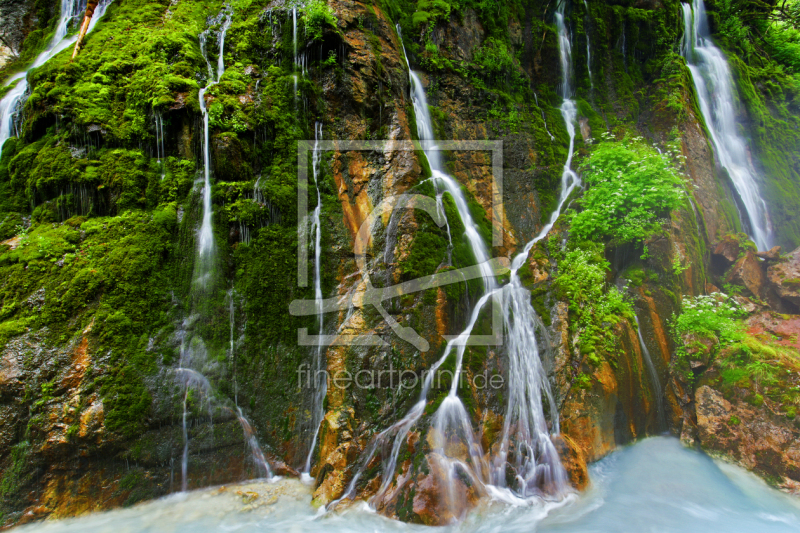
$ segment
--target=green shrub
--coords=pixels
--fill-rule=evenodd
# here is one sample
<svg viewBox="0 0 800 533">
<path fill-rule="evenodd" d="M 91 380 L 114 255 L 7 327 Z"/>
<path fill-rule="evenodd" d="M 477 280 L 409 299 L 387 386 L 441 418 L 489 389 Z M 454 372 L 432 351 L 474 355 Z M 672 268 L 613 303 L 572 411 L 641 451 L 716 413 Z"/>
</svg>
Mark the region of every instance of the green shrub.
<svg viewBox="0 0 800 533">
<path fill-rule="evenodd" d="M 682 302 L 682 312 L 674 321 L 674 330 L 678 347 L 677 352 L 680 357 L 687 357 L 689 346 L 685 345 L 685 336 L 691 335 L 695 337 L 714 339 L 716 345 L 724 346 L 743 339 L 744 333 L 741 325 L 735 319 L 744 315 L 744 312 L 734 299 L 721 293 L 714 293 L 710 295 L 703 295 L 695 297 L 685 296 Z"/>
<path fill-rule="evenodd" d="M 331 7 L 323 0 L 313 0 L 306 5 L 305 11 L 302 16 L 302 20 L 304 24 L 306 32 L 313 40 L 320 40 L 326 25 L 335 28 L 338 21 Z"/>
<path fill-rule="evenodd" d="M 574 323 L 578 333 L 578 343 L 581 353 L 586 354 L 591 363 L 596 364 L 600 362 L 595 350 L 603 350 L 608 353 L 615 353 L 617 348 L 615 335 L 609 325 L 617 323 L 622 316 L 633 317 L 633 311 L 630 304 L 616 288 L 606 283 L 606 273 L 610 265 L 602 256 L 600 246 L 592 243 L 581 243 L 582 248 L 568 251 L 558 264 L 558 274 L 554 282 L 559 298 L 568 301 L 570 313 L 575 317 Z"/>
<path fill-rule="evenodd" d="M 628 138 L 616 142 L 610 134 L 603 134 L 604 140 L 595 148 L 582 166 L 582 173 L 588 188 L 580 202 L 582 209 L 572 220 L 572 231 L 578 240 L 597 240 L 606 239 L 618 244 L 643 241 L 661 229 L 660 219 L 668 216 L 671 210 L 678 208 L 685 199 L 683 179 L 669 158 L 675 154 L 671 151 L 664 156 L 642 141 L 641 137 Z"/>
</svg>

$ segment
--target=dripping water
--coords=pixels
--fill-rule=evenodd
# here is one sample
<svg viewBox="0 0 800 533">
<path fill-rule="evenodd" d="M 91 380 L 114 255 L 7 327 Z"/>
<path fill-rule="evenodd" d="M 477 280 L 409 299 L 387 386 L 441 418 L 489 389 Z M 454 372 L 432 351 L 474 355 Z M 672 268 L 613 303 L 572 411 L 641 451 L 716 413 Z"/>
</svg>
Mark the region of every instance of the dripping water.
<svg viewBox="0 0 800 533">
<path fill-rule="evenodd" d="M 562 89 L 564 100 L 561 109 L 570 137 L 569 153 L 562 176 L 562 188 L 557 208 L 543 229 L 512 262 L 510 282 L 499 288 L 491 272 L 483 272 L 484 293 L 473 309 L 467 326 L 461 334 L 448 340 L 441 358 L 434 363 L 425 377 L 418 400 L 406 416 L 376 436 L 362 458 L 361 465 L 342 497 L 355 497 L 355 489 L 365 469 L 379 449 L 391 443 L 391 451 L 383 466 L 382 484 L 371 501 L 373 505 L 386 496 L 394 477 L 400 451 L 411 429 L 423 415 L 436 371 L 453 354 L 455 358 L 455 372 L 449 392 L 433 416 L 431 431 L 433 452 L 444 474 L 445 501 L 455 516 L 459 503 L 455 483 L 457 478 L 467 476 L 474 486 L 481 487 L 495 499 L 515 504 L 540 496 L 562 497 L 569 491 L 566 473 L 551 438 L 543 398 L 547 400 L 553 434 L 560 432 L 555 403 L 539 353 L 535 329 L 539 321 L 530 303 L 530 293 L 522 286 L 518 273 L 534 244 L 545 236 L 553 226 L 570 194 L 580 183 L 571 166 L 574 147 L 576 108 L 571 98 L 570 67 L 571 58 L 569 42 L 561 11 L 557 14 L 563 77 Z M 509 397 L 499 451 L 490 465 L 485 458 L 480 442 L 473 433 L 471 420 L 457 392 L 465 349 L 478 318 L 490 300 L 500 304 L 505 328 L 508 333 L 506 345 L 509 359 Z M 433 132 L 424 91 L 418 76 L 408 68 L 419 137 L 435 179 L 439 179 L 454 199 L 476 258 L 485 264 L 488 254 L 484 243 L 470 235 L 471 216 L 461 203 L 463 196 L 456 182 L 442 170 L 441 161 L 433 139 Z M 468 459 L 454 458 L 447 454 L 451 444 L 462 444 L 468 455 Z M 513 459 L 518 474 L 511 488 L 506 484 L 506 464 Z"/>
<path fill-rule="evenodd" d="M 591 58 L 591 50 L 588 24 L 590 20 L 590 13 L 588 4 L 586 0 L 584 0 L 584 4 L 586 11 L 586 18 L 585 18 L 587 27 L 585 29 L 586 44 L 587 60 L 587 66 L 590 85 L 592 91 L 594 90 L 592 69 Z"/>
<path fill-rule="evenodd" d="M 195 390 L 208 405 L 210 416 L 213 404 L 224 403 L 216 406 L 235 416 L 241 426 L 258 474 L 271 479 L 272 475 L 268 464 L 256 438 L 254 430 L 238 406 L 238 393 L 236 389 L 235 362 L 235 294 L 232 288 L 227 294 L 230 319 L 229 360 L 233 369 L 235 389 L 233 406 L 226 405 L 203 374 L 195 368 L 214 367 L 214 358 L 209 355 L 203 339 L 198 335 L 192 336 L 188 333 L 201 314 L 198 310 L 191 316 L 184 320 L 178 333 L 181 341 L 181 352 L 178 373 L 184 387 L 182 423 L 184 444 L 181 464 L 182 472 L 182 491 L 187 490 L 188 478 L 189 436 L 188 425 L 190 392 Z M 200 298 L 208 298 L 209 281 L 213 274 L 215 254 L 212 221 L 209 115 L 205 100 L 205 92 L 218 83 L 225 71 L 224 55 L 226 34 L 232 23 L 232 15 L 230 8 L 226 6 L 214 22 L 221 25 L 216 36 L 219 54 L 214 67 L 208 55 L 207 41 L 212 32 L 211 27 L 199 35 L 201 53 L 205 59 L 210 82 L 199 93 L 200 106 L 203 117 L 204 136 L 203 153 L 204 162 L 202 220 L 198 236 L 194 280 Z M 195 302 L 202 310 L 204 303 Z"/>
<path fill-rule="evenodd" d="M 650 377 L 653 396 L 655 397 L 657 410 L 658 422 L 658 431 L 662 430 L 666 428 L 666 421 L 663 403 L 663 394 L 659 376 L 651 356 L 650 352 L 645 343 L 642 333 L 640 324 L 637 316 L 635 316 L 635 321 L 637 328 L 637 332 L 641 350 L 644 359 L 647 366 Z"/>
</svg>

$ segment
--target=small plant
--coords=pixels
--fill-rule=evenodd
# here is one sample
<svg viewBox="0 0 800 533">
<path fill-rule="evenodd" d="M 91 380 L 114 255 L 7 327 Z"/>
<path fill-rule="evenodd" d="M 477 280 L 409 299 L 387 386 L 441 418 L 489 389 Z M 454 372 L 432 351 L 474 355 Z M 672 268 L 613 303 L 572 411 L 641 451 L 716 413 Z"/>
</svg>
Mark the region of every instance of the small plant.
<svg viewBox="0 0 800 533">
<path fill-rule="evenodd" d="M 745 313 L 734 299 L 722 293 L 713 293 L 709 295 L 703 295 L 695 297 L 684 297 L 682 303 L 683 312 L 674 319 L 674 330 L 678 347 L 677 352 L 680 358 L 688 357 L 691 346 L 687 346 L 685 339 L 689 337 L 711 339 L 717 346 L 724 346 L 743 339 L 744 334 L 740 325 L 735 319 L 744 316 Z"/>
<path fill-rule="evenodd" d="M 691 262 L 688 262 L 686 265 L 682 264 L 682 259 L 680 253 L 676 250 L 675 254 L 673 255 L 672 264 L 673 273 L 677 276 L 680 276 L 684 271 L 688 270 L 691 266 Z"/>
<path fill-rule="evenodd" d="M 741 424 L 741 420 L 735 415 L 731 415 L 728 422 L 730 426 L 737 426 Z"/>
<path fill-rule="evenodd" d="M 323 0 L 313 0 L 307 4 L 301 20 L 303 21 L 307 35 L 314 40 L 320 40 L 326 26 L 335 27 L 338 21 L 331 7 Z"/>
<path fill-rule="evenodd" d="M 582 243 L 581 248 L 568 251 L 558 263 L 559 272 L 554 284 L 561 297 L 568 301 L 570 314 L 574 316 L 578 335 L 577 343 L 581 353 L 586 354 L 590 363 L 596 366 L 601 362 L 597 354 L 598 349 L 610 353 L 615 353 L 617 349 L 616 341 L 612 326 L 623 317 L 633 317 L 633 312 L 630 303 L 624 300 L 623 295 L 616 287 L 609 287 L 605 279 L 609 264 L 602 256 L 601 248 L 598 244 Z"/>
<path fill-rule="evenodd" d="M 322 62 L 322 66 L 327 68 L 328 67 L 335 67 L 337 64 L 337 60 L 335 52 L 332 49 L 329 53 L 328 57 Z"/>
</svg>

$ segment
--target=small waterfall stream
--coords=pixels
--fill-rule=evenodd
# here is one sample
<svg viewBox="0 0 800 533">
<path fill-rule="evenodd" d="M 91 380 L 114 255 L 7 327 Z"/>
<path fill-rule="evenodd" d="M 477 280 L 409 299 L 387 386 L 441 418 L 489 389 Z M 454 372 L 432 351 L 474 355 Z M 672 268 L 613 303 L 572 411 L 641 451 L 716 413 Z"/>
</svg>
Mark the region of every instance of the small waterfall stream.
<svg viewBox="0 0 800 533">
<path fill-rule="evenodd" d="M 726 58 L 720 49 L 716 47 L 711 39 L 708 21 L 703 0 L 693 0 L 693 4 L 683 3 L 684 33 L 681 50 L 692 75 L 698 98 L 700 109 L 707 126 L 720 166 L 726 170 L 740 198 L 746 213 L 739 213 L 744 226 L 760 250 L 767 250 L 773 243 L 771 226 L 766 205 L 759 192 L 755 170 L 749 156 L 750 152 L 747 142 L 739 135 L 735 109 L 733 79 Z"/>
<path fill-rule="evenodd" d="M 432 418 L 431 426 L 433 454 L 445 476 L 445 498 L 456 519 L 460 503 L 455 485 L 457 479 L 467 477 L 474 484 L 481 487 L 495 500 L 518 504 L 544 496 L 561 499 L 569 490 L 568 480 L 551 437 L 559 432 L 558 415 L 555 402 L 539 352 L 536 331 L 539 320 L 530 302 L 530 292 L 522 285 L 518 272 L 525 262 L 532 247 L 549 233 L 573 190 L 581 184 L 571 166 L 574 150 L 576 107 L 571 98 L 571 42 L 564 22 L 563 3 L 555 17 L 559 31 L 560 55 L 563 76 L 561 112 L 569 134 L 568 156 L 562 175 L 562 186 L 557 208 L 536 237 L 513 259 L 509 283 L 499 288 L 487 262 L 489 254 L 466 207 L 466 201 L 457 182 L 443 171 L 440 156 L 434 142 L 433 128 L 421 79 L 408 66 L 419 138 L 434 176 L 453 197 L 475 257 L 481 265 L 485 291 L 472 310 L 467 326 L 461 334 L 449 340 L 441 358 L 432 365 L 424 380 L 418 400 L 407 415 L 376 436 L 362 457 L 361 466 L 340 499 L 330 503 L 329 508 L 335 507 L 341 499 L 354 497 L 357 483 L 378 450 L 391 443 L 391 450 L 383 465 L 383 481 L 371 502 L 378 502 L 389 492 L 401 449 L 411 429 L 423 415 L 436 371 L 454 353 L 456 365 L 451 388 Z M 471 419 L 458 395 L 459 378 L 468 341 L 479 317 L 489 301 L 497 302 L 501 307 L 506 335 L 505 347 L 508 355 L 508 396 L 503 431 L 496 454 L 491 462 L 487 461 L 480 443 L 473 432 Z M 506 472 L 510 461 L 516 472 L 514 486 L 507 487 Z M 452 457 L 448 452 L 461 444 L 466 451 L 468 458 Z M 545 409 L 549 409 L 550 428 Z"/>
<path fill-rule="evenodd" d="M 203 121 L 204 134 L 203 139 L 204 179 L 202 221 L 198 238 L 198 264 L 200 268 L 197 281 L 206 286 L 213 267 L 213 257 L 215 253 L 215 247 L 212 224 L 211 166 L 210 155 L 209 114 L 205 100 L 205 94 L 212 87 L 217 84 L 225 71 L 224 54 L 225 37 L 231 24 L 231 15 L 226 11 L 218 37 L 219 54 L 216 69 L 211 66 L 206 45 L 209 29 L 200 35 L 200 47 L 207 64 L 209 75 L 211 81 L 199 91 L 199 100 Z"/>
<path fill-rule="evenodd" d="M 195 286 L 197 300 L 192 315 L 184 320 L 178 333 L 181 340 L 180 359 L 177 374 L 184 388 L 182 423 L 184 445 L 181 464 L 182 476 L 182 490 L 186 492 L 188 483 L 189 435 L 188 428 L 189 405 L 192 391 L 199 393 L 200 400 L 207 403 L 210 418 L 214 408 L 227 412 L 237 419 L 242 429 L 245 441 L 250 449 L 253 462 L 259 475 L 271 479 L 272 475 L 269 465 L 259 445 L 251 424 L 244 416 L 239 406 L 235 372 L 235 292 L 231 289 L 227 294 L 230 328 L 228 357 L 234 374 L 234 401 L 232 406 L 226 401 L 219 398 L 210 382 L 203 374 L 206 367 L 215 368 L 214 358 L 210 357 L 203 339 L 193 331 L 195 322 L 208 310 L 202 309 L 213 287 L 211 282 L 214 275 L 216 250 L 213 233 L 213 216 L 211 192 L 210 129 L 209 114 L 204 97 L 206 92 L 218 83 L 225 71 L 224 54 L 225 39 L 232 22 L 232 12 L 227 5 L 213 22 L 212 27 L 199 34 L 200 48 L 208 69 L 209 83 L 199 91 L 200 106 L 203 117 L 203 173 L 202 218 L 197 237 L 196 263 L 193 282 Z M 218 55 L 216 66 L 212 66 L 208 53 L 207 41 L 213 30 L 217 32 Z M 218 24 L 219 30 L 213 29 Z"/>
<path fill-rule="evenodd" d="M 312 154 L 312 172 L 315 182 L 317 198 L 317 204 L 313 212 L 311 222 L 311 232 L 314 236 L 314 287 L 317 310 L 317 320 L 319 335 L 323 335 L 323 299 L 321 283 L 321 199 L 320 186 L 321 173 L 320 169 L 321 151 L 318 144 L 322 139 L 322 122 L 315 122 L 315 142 Z M 309 483 L 313 480 L 310 476 L 311 464 L 317 441 L 319 430 L 324 414 L 323 404 L 327 391 L 327 380 L 323 372 L 326 368 L 323 343 L 321 339 L 317 346 L 316 353 L 311 370 L 314 390 L 312 400 L 312 420 L 313 436 L 302 474 L 302 480 Z"/>
<path fill-rule="evenodd" d="M 59 21 L 48 48 L 38 56 L 30 66 L 24 71 L 14 75 L 5 84 L 17 83 L 0 102 L 0 155 L 5 141 L 11 137 L 18 134 L 17 127 L 18 117 L 27 99 L 28 89 L 27 76 L 28 72 L 43 65 L 57 54 L 76 42 L 77 35 L 68 36 L 69 27 L 72 22 L 83 13 L 80 8 L 81 0 L 61 0 Z M 96 9 L 87 30 L 87 35 L 91 32 L 102 17 L 113 0 L 101 0 Z"/>
<path fill-rule="evenodd" d="M 585 32 L 586 41 L 587 63 L 588 74 L 590 83 L 590 87 L 592 91 L 594 90 L 593 77 L 591 59 L 591 49 L 588 24 L 590 20 L 590 13 L 588 4 L 587 0 L 583 1 L 586 10 L 585 21 L 586 21 Z"/>
<path fill-rule="evenodd" d="M 658 431 L 664 430 L 667 427 L 664 407 L 663 391 L 658 373 L 649 350 L 645 343 L 641 330 L 641 327 L 637 316 L 635 316 L 635 321 L 637 328 L 637 333 L 643 358 L 647 367 L 651 382 L 652 392 L 656 402 L 658 421 Z"/>
</svg>

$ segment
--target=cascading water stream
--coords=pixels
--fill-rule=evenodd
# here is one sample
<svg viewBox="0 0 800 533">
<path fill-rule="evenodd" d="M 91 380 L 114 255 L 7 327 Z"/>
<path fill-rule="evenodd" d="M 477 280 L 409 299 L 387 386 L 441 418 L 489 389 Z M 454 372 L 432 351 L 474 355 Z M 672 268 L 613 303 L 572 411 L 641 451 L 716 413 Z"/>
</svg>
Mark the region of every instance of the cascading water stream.
<svg viewBox="0 0 800 533">
<path fill-rule="evenodd" d="M 28 69 L 13 76 L 6 82 L 6 86 L 18 82 L 0 101 L 0 155 L 5 141 L 17 133 L 15 130 L 18 114 L 23 106 L 28 92 L 27 74 L 32 70 L 41 66 L 60 52 L 74 44 L 77 39 L 77 35 L 67 36 L 70 23 L 83 12 L 80 9 L 81 0 L 61 0 L 59 21 L 54 34 L 47 49 L 38 56 Z M 102 17 L 113 0 L 102 0 L 96 8 L 87 30 L 87 35 L 91 32 Z"/>
<path fill-rule="evenodd" d="M 218 35 L 218 42 L 219 52 L 216 71 L 211 66 L 206 48 L 206 41 L 208 33 L 204 32 L 200 37 L 201 51 L 206 61 L 211 79 L 207 86 L 199 90 L 199 100 L 203 121 L 204 135 L 203 139 L 204 175 L 203 202 L 202 220 L 198 238 L 198 272 L 197 281 L 205 287 L 212 271 L 215 248 L 212 223 L 211 172 L 209 123 L 210 119 L 205 100 L 205 93 L 212 87 L 218 83 L 225 71 L 224 54 L 225 37 L 231 24 L 231 14 L 227 12 Z"/>
<path fill-rule="evenodd" d="M 165 146 L 165 138 L 163 121 L 163 117 L 161 113 L 157 112 L 154 114 L 154 118 L 156 133 L 156 141 L 157 161 L 161 168 L 161 181 L 165 178 L 166 163 Z"/>
<path fill-rule="evenodd" d="M 312 214 L 311 227 L 311 232 L 314 236 L 314 281 L 315 299 L 317 307 L 317 320 L 320 339 L 323 331 L 323 298 L 321 284 L 321 195 L 319 186 L 321 177 L 320 166 L 321 152 L 319 148 L 319 143 L 322 139 L 322 122 L 315 122 L 315 142 L 312 154 L 312 171 L 315 181 L 317 197 L 317 204 Z M 311 369 L 313 386 L 312 419 L 313 436 L 302 474 L 302 481 L 309 483 L 314 480 L 310 477 L 311 464 L 317 441 L 320 425 L 324 415 L 323 402 L 327 392 L 327 380 L 323 371 L 326 367 L 324 359 L 324 348 L 321 339 L 317 346 L 316 355 Z"/>
<path fill-rule="evenodd" d="M 464 474 L 496 499 L 513 504 L 525 503 L 531 497 L 563 497 L 569 490 L 568 479 L 550 435 L 559 433 L 558 414 L 547 376 L 540 357 L 535 329 L 539 320 L 530 303 L 530 292 L 523 287 L 517 272 L 525 262 L 532 247 L 549 233 L 573 190 L 581 184 L 571 165 L 574 149 L 576 107 L 572 99 L 570 78 L 571 46 L 563 18 L 563 5 L 557 16 L 563 76 L 561 111 L 570 137 L 568 156 L 562 175 L 562 186 L 558 204 L 548 223 L 512 262 L 510 280 L 506 286 L 498 287 L 491 271 L 483 274 L 485 292 L 473 308 L 466 328 L 460 335 L 448 341 L 442 356 L 425 375 L 418 401 L 403 418 L 376 436 L 362 459 L 362 466 L 350 482 L 342 498 L 352 497 L 363 472 L 381 446 L 392 438 L 391 452 L 383 467 L 383 482 L 371 502 L 379 501 L 389 490 L 402 446 L 411 428 L 423 415 L 436 372 L 455 350 L 456 364 L 450 391 L 433 416 L 431 428 L 434 451 L 445 474 L 446 498 L 451 511 L 457 508 L 454 480 Z M 503 313 L 509 362 L 509 397 L 499 450 L 491 465 L 487 463 L 479 440 L 475 438 L 470 418 L 457 394 L 464 353 L 476 322 L 490 299 L 499 302 Z M 460 189 L 453 179 L 443 172 L 438 152 L 433 142 L 433 130 L 422 85 L 417 75 L 409 68 L 418 133 L 434 177 L 442 181 L 447 191 L 452 194 L 477 260 L 487 261 L 488 252 L 479 237 L 473 242 L 469 230 L 475 226 L 468 212 Z M 512 446 L 517 475 L 515 487 L 506 487 L 506 470 Z M 465 445 L 468 459 L 448 457 L 447 448 L 454 439 Z M 552 429 L 548 428 L 543 396 L 547 401 Z M 328 506 L 334 507 L 341 499 Z"/>
<path fill-rule="evenodd" d="M 735 109 L 733 81 L 727 61 L 721 50 L 715 46 L 710 37 L 708 21 L 703 0 L 693 0 L 693 5 L 686 3 L 682 4 L 684 24 L 684 33 L 681 50 L 693 79 L 701 112 L 706 123 L 720 166 L 726 170 L 740 198 L 746 213 L 740 214 L 746 229 L 760 250 L 767 250 L 773 243 L 771 226 L 766 205 L 759 192 L 755 170 L 749 157 L 750 151 L 746 141 L 738 133 Z"/>
<path fill-rule="evenodd" d="M 642 354 L 648 369 L 650 375 L 652 391 L 656 401 L 659 431 L 666 428 L 666 421 L 663 403 L 663 394 L 659 376 L 651 355 L 644 341 L 639 321 L 637 316 L 635 316 L 638 337 Z"/>
<path fill-rule="evenodd" d="M 586 43 L 587 61 L 587 66 L 590 85 L 592 91 L 594 90 L 593 79 L 592 67 L 591 62 L 591 51 L 590 40 L 589 36 L 588 27 L 586 27 L 585 30 Z M 586 11 L 586 17 L 585 19 L 587 26 L 590 19 L 590 13 L 588 4 L 587 0 L 583 1 Z"/>
<path fill-rule="evenodd" d="M 196 314 L 185 319 L 180 329 L 181 345 L 179 366 L 177 373 L 185 388 L 184 392 L 182 422 L 184 444 L 182 460 L 182 490 L 186 492 L 188 481 L 189 437 L 188 428 L 190 390 L 197 391 L 209 406 L 209 415 L 213 405 L 228 412 L 237 419 L 243 431 L 245 440 L 250 449 L 253 461 L 259 474 L 271 479 L 272 473 L 256 438 L 254 430 L 239 408 L 235 369 L 235 292 L 231 289 L 228 294 L 230 328 L 229 347 L 229 358 L 234 374 L 234 401 L 232 407 L 220 401 L 208 379 L 192 367 L 199 368 L 208 361 L 205 344 L 200 336 L 188 334 L 204 308 L 202 304 L 194 310 Z M 230 8 L 226 7 L 216 19 L 216 24 L 221 23 L 217 33 L 218 56 L 215 68 L 209 59 L 207 47 L 207 40 L 212 30 L 205 30 L 199 37 L 201 52 L 206 62 L 210 82 L 199 93 L 200 106 L 203 117 L 204 134 L 203 138 L 204 178 L 201 225 L 199 230 L 194 280 L 199 298 L 207 299 L 213 272 L 216 249 L 213 236 L 211 190 L 210 134 L 209 115 L 204 96 L 209 89 L 218 83 L 225 71 L 224 54 L 225 38 L 233 20 Z"/>
</svg>

